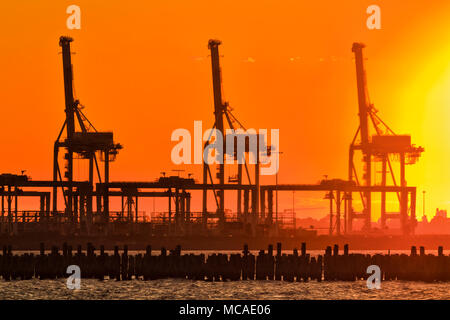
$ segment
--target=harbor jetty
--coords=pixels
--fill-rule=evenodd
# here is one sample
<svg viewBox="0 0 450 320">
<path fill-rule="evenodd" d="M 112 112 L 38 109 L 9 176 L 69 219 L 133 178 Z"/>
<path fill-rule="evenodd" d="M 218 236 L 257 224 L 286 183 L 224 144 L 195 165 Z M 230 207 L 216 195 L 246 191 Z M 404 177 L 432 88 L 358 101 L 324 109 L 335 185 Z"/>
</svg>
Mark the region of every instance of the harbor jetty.
<svg viewBox="0 0 450 320">
<path fill-rule="evenodd" d="M 130 255 L 127 244 L 120 248 L 115 246 L 113 252 L 106 252 L 104 245 L 97 249 L 89 242 L 85 249 L 80 245 L 75 248 L 65 242 L 60 249 L 55 245 L 47 250 L 41 242 L 39 253 L 28 253 L 15 254 L 11 245 L 4 245 L 0 257 L 0 276 L 4 281 L 38 279 L 59 279 L 68 277 L 67 268 L 73 265 L 80 267 L 81 277 L 101 280 L 112 279 L 119 281 L 136 280 L 153 280 L 171 278 L 212 281 L 234 281 L 265 280 L 293 282 L 319 281 L 350 281 L 365 280 L 372 274 L 367 272 L 369 266 L 375 265 L 380 268 L 382 281 L 391 281 L 395 280 L 432 282 L 437 281 L 450 281 L 450 256 L 444 255 L 443 246 L 438 247 L 438 255 L 426 254 L 424 247 L 419 247 L 419 253 L 414 245 L 409 254 L 371 254 L 350 253 L 348 244 L 340 251 L 339 245 L 328 246 L 323 254 L 313 256 L 307 253 L 306 243 L 302 243 L 299 250 L 295 249 L 289 254 L 282 252 L 282 243 L 277 243 L 275 250 L 272 244 L 265 250 L 260 250 L 256 255 L 250 251 L 248 245 L 244 244 L 242 253 L 212 253 L 208 255 L 189 253 L 183 254 L 180 245 L 169 251 L 163 247 L 156 253 L 149 244 L 144 252 Z"/>
</svg>

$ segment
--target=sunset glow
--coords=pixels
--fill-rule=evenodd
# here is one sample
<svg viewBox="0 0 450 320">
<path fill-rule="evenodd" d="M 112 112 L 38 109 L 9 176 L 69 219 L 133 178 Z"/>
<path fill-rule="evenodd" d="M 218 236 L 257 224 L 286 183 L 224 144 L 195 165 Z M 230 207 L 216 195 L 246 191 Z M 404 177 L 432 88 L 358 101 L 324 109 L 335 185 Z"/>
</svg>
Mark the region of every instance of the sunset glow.
<svg viewBox="0 0 450 320">
<path fill-rule="evenodd" d="M 214 120 L 210 63 L 207 41 L 211 38 L 221 39 L 222 69 L 224 97 L 234 109 L 234 113 L 246 127 L 280 129 L 280 183 L 317 183 L 325 176 L 347 179 L 348 148 L 358 126 L 358 113 L 355 68 L 351 48 L 353 41 L 365 42 L 368 85 L 371 99 L 383 120 L 397 133 L 412 135 L 412 142 L 426 149 L 417 165 L 407 167 L 407 184 L 417 186 L 417 215 L 422 217 L 422 191 L 426 191 L 426 213 L 430 218 L 436 209 L 450 209 L 450 124 L 450 28 L 450 4 L 448 0 L 425 1 L 375 1 L 382 9 L 382 30 L 370 31 L 365 26 L 365 8 L 374 1 L 354 0 L 344 6 L 338 2 L 306 4 L 302 1 L 176 1 L 109 1 L 102 4 L 95 1 L 75 1 L 82 9 L 82 30 L 67 31 L 65 8 L 74 1 L 47 1 L 38 3 L 29 0 L 1 3 L 0 28 L 3 32 L 0 44 L 0 88 L 1 142 L 0 167 L 2 172 L 19 173 L 23 170 L 35 180 L 52 178 L 52 156 L 53 144 L 64 120 L 64 96 L 61 58 L 59 54 L 58 39 L 61 34 L 74 37 L 73 52 L 75 92 L 90 120 L 100 129 L 114 131 L 115 139 L 125 146 L 111 167 L 111 180 L 155 180 L 163 170 L 183 169 L 201 181 L 201 165 L 177 166 L 171 163 L 170 156 L 174 143 L 170 141 L 171 132 L 179 127 L 192 130 L 193 120 L 202 120 L 205 125 L 212 126 Z M 320 218 L 327 214 L 327 204 L 322 194 L 298 194 L 294 199 L 297 216 Z M 292 208 L 292 193 L 280 196 L 280 211 Z M 75 174 L 86 178 L 87 163 L 76 164 Z M 388 210 L 399 210 L 394 197 L 388 201 Z M 263 178 L 262 183 L 276 183 L 273 176 Z M 152 202 L 147 202 L 142 210 L 151 211 Z M 199 200 L 193 204 L 195 211 L 201 204 Z M 380 214 L 374 209 L 374 220 Z"/>
</svg>

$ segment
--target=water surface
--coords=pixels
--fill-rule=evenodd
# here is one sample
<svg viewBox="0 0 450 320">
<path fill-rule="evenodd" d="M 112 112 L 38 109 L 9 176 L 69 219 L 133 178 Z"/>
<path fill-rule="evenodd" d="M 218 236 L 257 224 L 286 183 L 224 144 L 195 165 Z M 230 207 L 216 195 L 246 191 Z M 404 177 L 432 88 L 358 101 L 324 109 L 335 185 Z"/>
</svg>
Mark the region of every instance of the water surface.
<svg viewBox="0 0 450 320">
<path fill-rule="evenodd" d="M 71 290 L 66 288 L 66 279 L 52 280 L 34 280 L 0 281 L 0 299 L 139 299 L 161 299 L 165 300 L 186 299 L 212 299 L 216 300 L 227 299 L 276 299 L 298 300 L 307 299 L 416 299 L 450 299 L 450 283 L 431 283 L 396 281 L 384 281 L 380 290 L 368 290 L 365 281 L 347 282 L 325 282 L 291 283 L 279 281 L 248 281 L 226 282 L 213 282 L 173 279 L 165 279 L 149 281 L 135 280 L 128 281 L 81 279 L 81 290 Z"/>
</svg>

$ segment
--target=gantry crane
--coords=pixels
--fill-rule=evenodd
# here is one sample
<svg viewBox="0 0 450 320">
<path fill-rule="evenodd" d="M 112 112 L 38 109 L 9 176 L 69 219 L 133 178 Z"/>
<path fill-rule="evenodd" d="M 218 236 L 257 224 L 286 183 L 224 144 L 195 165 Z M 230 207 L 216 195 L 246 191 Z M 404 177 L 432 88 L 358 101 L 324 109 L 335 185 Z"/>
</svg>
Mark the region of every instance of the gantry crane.
<svg viewBox="0 0 450 320">
<path fill-rule="evenodd" d="M 62 186 L 63 195 L 66 207 L 65 212 L 65 216 L 68 221 L 76 222 L 78 218 L 75 214 L 79 211 L 82 214 L 87 213 L 86 221 L 92 222 L 92 203 L 94 172 L 94 162 L 96 167 L 99 182 L 103 181 L 102 180 L 96 155 L 99 150 L 104 161 L 104 180 L 107 184 L 109 180 L 109 162 L 114 159 L 118 152 L 122 147 L 120 144 L 114 143 L 112 132 L 98 132 L 82 111 L 82 106 L 79 101 L 74 98 L 73 87 L 73 74 L 70 44 L 73 40 L 72 38 L 61 36 L 59 44 L 62 48 L 63 69 L 65 98 L 65 109 L 66 119 L 55 142 L 54 147 L 53 182 L 53 213 L 57 214 L 57 182 L 66 179 L 68 183 L 66 191 Z M 77 190 L 77 194 L 74 193 L 73 186 L 74 177 L 73 170 L 74 154 L 80 158 L 89 160 L 89 190 Z M 97 195 L 97 212 L 103 214 L 103 222 L 108 222 L 109 211 L 108 188 L 104 188 L 107 190 L 102 190 L 103 198 L 103 211 L 99 195 Z M 64 157 L 67 162 L 65 167 L 64 178 L 61 174 L 58 157 L 60 147 L 66 150 Z M 62 139 L 63 130 L 66 129 L 66 138 Z M 76 124 L 77 122 L 81 131 L 76 131 Z M 80 217 L 80 223 L 84 217 Z"/>
<path fill-rule="evenodd" d="M 203 185 L 208 184 L 208 177 L 210 184 L 217 186 L 213 191 L 217 207 L 217 213 L 208 213 L 207 202 L 207 189 L 203 189 L 203 204 L 202 208 L 203 216 L 203 222 L 206 228 L 208 217 L 219 217 L 219 223 L 223 226 L 225 219 L 225 204 L 224 189 L 220 187 L 226 185 L 225 176 L 225 154 L 237 157 L 237 146 L 235 143 L 235 150 L 226 150 L 226 134 L 224 124 L 224 115 L 228 124 L 229 128 L 233 130 L 242 129 L 246 132 L 246 129 L 237 119 L 233 114 L 229 104 L 223 100 L 222 93 L 222 83 L 220 63 L 219 47 L 221 44 L 221 40 L 212 39 L 207 43 L 211 54 L 212 77 L 213 83 L 214 105 L 215 122 L 213 127 L 222 133 L 223 141 L 223 150 L 218 150 L 217 158 L 222 161 L 218 166 L 218 171 L 216 177 L 219 183 L 215 183 L 210 167 L 207 163 L 203 162 Z M 257 151 L 254 175 L 254 181 L 255 189 L 252 193 L 252 218 L 256 218 L 256 216 L 259 211 L 259 172 L 260 164 Z M 237 213 L 239 217 L 250 222 L 247 215 L 248 209 L 249 190 L 242 190 L 237 187 Z M 246 163 L 238 163 L 238 171 L 236 176 L 229 176 L 228 182 L 235 183 L 239 186 L 243 184 L 243 164 L 246 171 L 248 184 L 252 184 L 249 169 Z M 246 133 L 246 141 L 245 152 L 249 153 L 248 143 L 250 134 Z M 244 217 L 241 217 L 242 209 L 242 192 L 244 192 Z M 205 142 L 204 149 L 209 145 L 209 141 Z M 259 137 L 256 133 L 256 139 L 259 145 Z"/>
<path fill-rule="evenodd" d="M 364 67 L 363 49 L 366 45 L 359 43 L 354 43 L 352 49 L 355 57 L 359 112 L 359 117 L 360 125 L 349 148 L 349 164 L 348 171 L 349 181 L 355 181 L 359 186 L 360 184 L 353 159 L 355 150 L 361 150 L 363 155 L 363 161 L 364 171 L 362 179 L 365 186 L 369 187 L 373 186 L 372 179 L 372 163 L 378 161 L 382 163 L 381 180 L 381 187 L 387 186 L 387 168 L 389 168 L 393 185 L 397 186 L 396 179 L 391 161 L 389 155 L 398 155 L 400 159 L 400 186 L 404 188 L 397 195 L 400 206 L 400 214 L 386 214 L 386 193 L 383 189 L 381 193 L 381 219 L 382 227 L 386 227 L 386 220 L 389 218 L 400 218 L 402 230 L 404 234 L 408 234 L 414 231 L 415 222 L 415 216 L 408 220 L 408 194 L 406 190 L 407 184 L 405 176 L 405 165 L 415 163 L 425 149 L 411 144 L 411 135 L 396 135 L 377 114 L 377 111 L 374 106 L 370 101 L 368 93 L 366 74 Z M 353 211 L 351 195 L 347 195 L 347 202 L 349 215 L 348 220 L 348 230 L 352 232 L 352 225 L 353 219 L 364 219 L 364 229 L 369 230 L 371 226 L 372 191 L 369 190 L 360 193 L 361 199 L 363 206 L 363 212 L 358 214 Z M 370 134 L 370 123 L 372 123 L 375 133 L 372 137 Z M 356 143 L 359 135 L 360 142 Z"/>
</svg>

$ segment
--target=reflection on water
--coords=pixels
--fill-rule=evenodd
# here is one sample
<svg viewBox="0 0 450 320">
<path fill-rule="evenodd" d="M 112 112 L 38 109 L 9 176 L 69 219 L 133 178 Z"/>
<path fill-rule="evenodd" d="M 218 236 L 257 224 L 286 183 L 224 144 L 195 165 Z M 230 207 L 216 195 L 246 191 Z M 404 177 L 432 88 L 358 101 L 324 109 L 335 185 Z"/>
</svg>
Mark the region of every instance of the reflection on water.
<svg viewBox="0 0 450 320">
<path fill-rule="evenodd" d="M 70 290 L 66 288 L 66 280 L 34 280 L 0 282 L 0 299 L 172 299 L 293 299 L 297 300 L 308 299 L 450 299 L 450 283 L 430 283 L 395 281 L 383 282 L 380 290 L 368 290 L 365 281 L 349 282 L 325 282 L 291 283 L 276 281 L 248 281 L 226 282 L 210 282 L 174 279 L 168 279 L 149 281 L 134 280 L 126 281 L 82 279 L 80 290 Z"/>
</svg>

